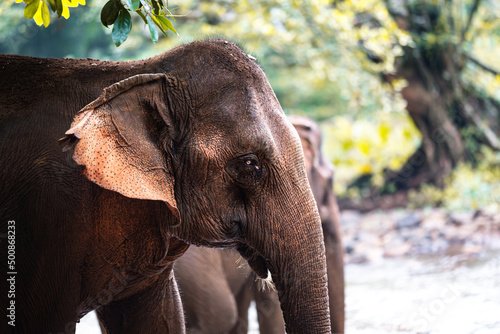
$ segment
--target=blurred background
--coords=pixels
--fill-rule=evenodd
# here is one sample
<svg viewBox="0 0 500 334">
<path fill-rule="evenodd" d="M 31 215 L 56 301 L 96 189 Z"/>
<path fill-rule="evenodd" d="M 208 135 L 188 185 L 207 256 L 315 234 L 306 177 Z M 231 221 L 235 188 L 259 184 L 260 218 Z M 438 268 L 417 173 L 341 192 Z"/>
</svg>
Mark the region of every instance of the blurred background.
<svg viewBox="0 0 500 334">
<path fill-rule="evenodd" d="M 106 60 L 140 59 L 159 54 L 179 44 L 214 36 L 222 36 L 238 43 L 261 64 L 286 114 L 306 115 L 318 122 L 323 133 L 323 152 L 335 166 L 335 189 L 341 211 L 346 257 L 346 291 L 347 329 L 349 333 L 427 332 L 434 333 L 498 333 L 500 326 L 500 241 L 500 3 L 496 0 L 374 0 L 346 1 L 325 0 L 207 1 L 200 0 L 170 1 L 167 8 L 177 16 L 174 24 L 179 36 L 172 32 L 153 45 L 148 29 L 137 15 L 132 15 L 133 28 L 127 40 L 118 48 L 113 45 L 110 28 L 102 27 L 99 13 L 108 0 L 87 0 L 86 5 L 72 8 L 69 20 L 54 17 L 46 29 L 23 17 L 24 5 L 4 0 L 0 5 L 0 52 L 42 57 L 96 58 Z"/>
</svg>

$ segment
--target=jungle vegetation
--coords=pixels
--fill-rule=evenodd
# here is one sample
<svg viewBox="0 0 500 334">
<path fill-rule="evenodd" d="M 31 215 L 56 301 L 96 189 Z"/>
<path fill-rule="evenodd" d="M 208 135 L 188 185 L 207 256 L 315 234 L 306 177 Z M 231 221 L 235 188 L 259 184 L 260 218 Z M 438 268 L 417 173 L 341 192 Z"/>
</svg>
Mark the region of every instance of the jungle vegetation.
<svg viewBox="0 0 500 334">
<path fill-rule="evenodd" d="M 341 206 L 366 210 L 386 205 L 441 205 L 451 208 L 500 208 L 500 61 L 500 2 L 493 0 L 311 0 L 306 1 L 286 0 L 245 1 L 229 0 L 208 1 L 200 0 L 23 0 L 9 0 L 0 4 L 0 52 L 46 57 L 89 57 L 114 60 L 135 59 L 158 54 L 180 43 L 219 34 L 239 43 L 263 66 L 285 112 L 306 115 L 319 122 L 325 134 L 324 152 L 336 167 L 336 190 L 342 199 Z"/>
</svg>

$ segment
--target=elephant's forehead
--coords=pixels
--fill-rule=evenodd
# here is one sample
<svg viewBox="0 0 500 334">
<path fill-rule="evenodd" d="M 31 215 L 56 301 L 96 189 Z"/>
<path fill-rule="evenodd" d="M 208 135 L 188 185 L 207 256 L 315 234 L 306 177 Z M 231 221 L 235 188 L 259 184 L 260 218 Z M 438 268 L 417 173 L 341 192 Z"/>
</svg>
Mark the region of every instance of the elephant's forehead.
<svg viewBox="0 0 500 334">
<path fill-rule="evenodd" d="M 218 128 L 209 127 L 203 131 L 197 131 L 193 136 L 192 142 L 193 148 L 200 152 L 206 159 L 214 160 L 220 156 L 225 153 L 229 153 L 229 148 L 228 135 L 223 132 Z"/>
<path fill-rule="evenodd" d="M 229 119 L 225 118 L 217 120 L 211 119 L 199 124 L 192 136 L 190 143 L 194 149 L 204 158 L 212 160 L 226 160 L 238 155 L 253 153 L 270 158 L 275 157 L 277 149 L 276 140 L 265 117 L 253 115 L 247 115 L 246 117 L 234 118 Z"/>
<path fill-rule="evenodd" d="M 229 155 L 251 153 L 260 153 L 264 156 L 276 158 L 282 153 L 296 148 L 299 141 L 295 131 L 283 112 L 269 84 L 262 80 L 251 80 L 243 85 L 238 85 L 223 91 L 209 104 L 208 108 L 199 111 L 192 143 L 197 147 L 201 148 L 207 158 L 214 158 L 224 154 Z"/>
</svg>

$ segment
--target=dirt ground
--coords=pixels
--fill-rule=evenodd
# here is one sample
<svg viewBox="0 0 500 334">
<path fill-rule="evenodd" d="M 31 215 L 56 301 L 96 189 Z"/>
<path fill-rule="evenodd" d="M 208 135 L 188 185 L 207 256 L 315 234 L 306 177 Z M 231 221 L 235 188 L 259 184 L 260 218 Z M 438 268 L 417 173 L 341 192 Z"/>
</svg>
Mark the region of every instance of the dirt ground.
<svg viewBox="0 0 500 334">
<path fill-rule="evenodd" d="M 481 256 L 484 251 L 500 248 L 500 213 L 490 213 L 479 211 L 468 211 L 449 213 L 437 208 L 431 208 L 410 211 L 399 209 L 384 211 L 375 211 L 364 214 L 354 211 L 341 211 L 341 217 L 344 247 L 346 252 L 346 263 L 367 263 L 386 258 L 393 258 L 413 256 L 456 256 L 464 260 Z"/>
<path fill-rule="evenodd" d="M 402 210 L 376 211 L 364 214 L 354 211 L 341 212 L 346 254 L 346 333 L 416 333 L 491 334 L 500 332 L 500 213 L 469 211 L 449 214 L 442 209 L 431 209 L 411 211 Z"/>
</svg>

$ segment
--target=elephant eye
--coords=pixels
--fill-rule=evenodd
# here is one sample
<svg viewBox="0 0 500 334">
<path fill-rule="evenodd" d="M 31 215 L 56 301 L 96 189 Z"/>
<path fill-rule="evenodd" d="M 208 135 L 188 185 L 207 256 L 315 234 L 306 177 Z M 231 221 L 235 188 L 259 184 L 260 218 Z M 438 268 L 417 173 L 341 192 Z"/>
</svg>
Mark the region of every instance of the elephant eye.
<svg viewBox="0 0 500 334">
<path fill-rule="evenodd" d="M 252 159 L 248 159 L 244 161 L 247 166 L 251 166 L 253 167 L 257 170 L 260 170 L 260 167 L 257 161 Z"/>
<path fill-rule="evenodd" d="M 253 154 L 241 156 L 232 160 L 227 164 L 225 169 L 230 176 L 239 183 L 247 185 L 252 185 L 259 181 L 262 177 L 263 172 L 262 167 L 260 161 L 257 156 Z"/>
</svg>

